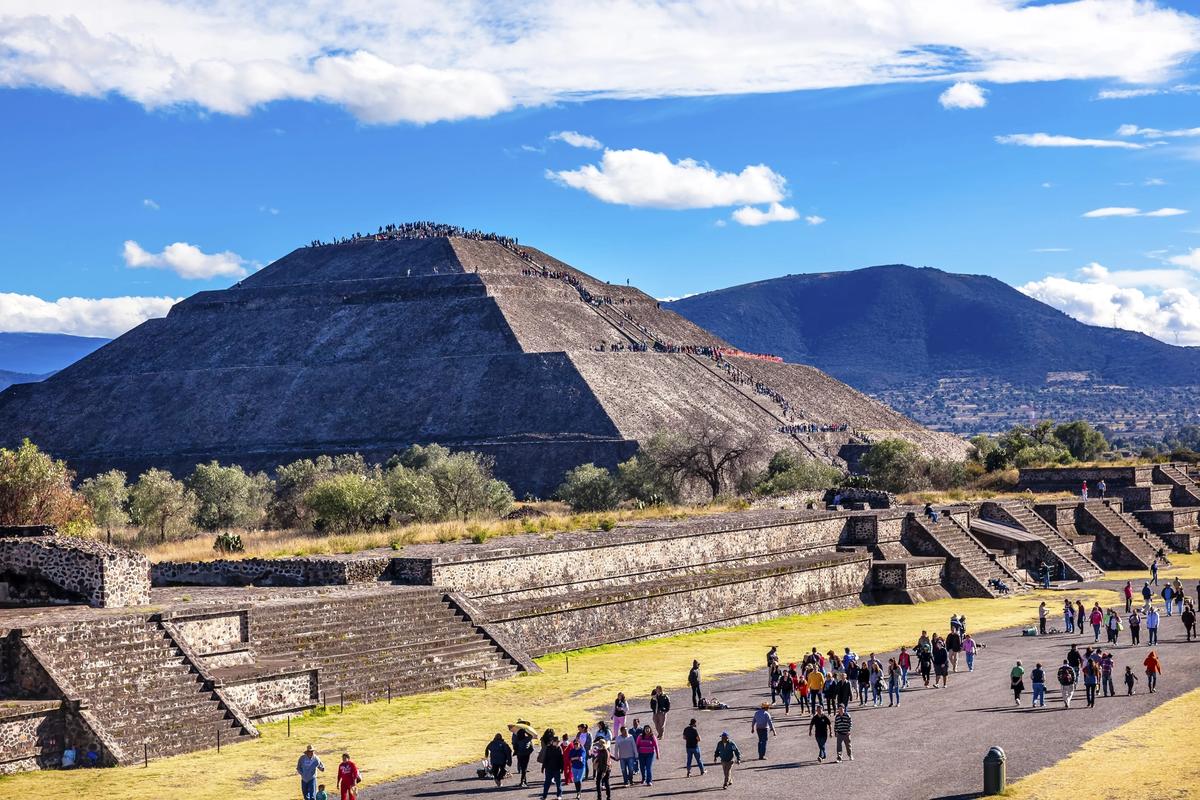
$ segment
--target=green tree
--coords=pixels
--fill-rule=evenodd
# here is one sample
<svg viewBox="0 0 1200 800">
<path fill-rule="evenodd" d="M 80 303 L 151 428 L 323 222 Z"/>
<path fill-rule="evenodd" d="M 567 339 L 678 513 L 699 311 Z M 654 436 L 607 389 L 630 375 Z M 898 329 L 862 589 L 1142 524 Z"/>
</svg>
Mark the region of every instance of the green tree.
<svg viewBox="0 0 1200 800">
<path fill-rule="evenodd" d="M 1071 422 L 1057 426 L 1054 431 L 1054 438 L 1068 450 L 1073 458 L 1080 461 L 1093 461 L 1108 449 L 1109 445 L 1104 436 L 1085 421 L 1081 420 Z"/>
<path fill-rule="evenodd" d="M 238 465 L 222 466 L 215 460 L 205 464 L 198 464 L 185 483 L 195 498 L 197 505 L 195 517 L 198 526 L 207 531 L 226 530 L 235 527 L 261 524 L 266 511 L 266 505 L 268 494 L 265 476 L 259 478 L 249 475 Z"/>
<path fill-rule="evenodd" d="M 885 439 L 873 445 L 860 461 L 860 466 L 869 476 L 871 484 L 877 488 L 893 492 L 913 491 L 929 488 L 927 473 L 918 449 L 910 442 L 898 439 Z"/>
<path fill-rule="evenodd" d="M 435 443 L 428 445 L 414 445 L 389 459 L 384 468 L 390 468 L 398 465 L 419 471 L 428 471 L 436 465 L 443 462 L 451 456 L 451 452 L 447 448 Z"/>
<path fill-rule="evenodd" d="M 304 501 L 316 516 L 317 527 L 323 530 L 335 530 L 345 532 L 367 529 L 383 520 L 389 511 L 389 496 L 381 481 L 374 477 L 354 474 L 341 474 L 321 480 L 306 493 Z"/>
<path fill-rule="evenodd" d="M 975 461 L 981 464 L 986 464 L 988 457 L 999 449 L 996 440 L 986 435 L 981 434 L 972 437 L 968 440 L 972 448 L 970 452 L 970 458 Z"/>
<path fill-rule="evenodd" d="M 841 483 L 845 476 L 842 471 L 829 465 L 823 464 L 793 449 L 779 451 L 772 456 L 766 471 L 760 478 L 754 488 L 755 493 L 767 496 L 807 490 L 826 489 Z"/>
<path fill-rule="evenodd" d="M 1172 434 L 1168 436 L 1164 437 L 1165 444 L 1172 450 L 1181 450 L 1200 451 L 1200 425 L 1184 425 Z"/>
<path fill-rule="evenodd" d="M 556 492 L 557 498 L 568 504 L 575 512 L 588 512 L 610 510 L 616 508 L 622 498 L 619 484 L 610 471 L 591 463 L 578 466 L 566 473 L 564 480 Z"/>
<path fill-rule="evenodd" d="M 409 468 L 398 464 L 384 471 L 382 477 L 383 484 L 389 496 L 392 510 L 398 515 L 422 521 L 441 519 L 445 513 L 441 505 L 437 489 L 432 478 L 428 473 Z"/>
<path fill-rule="evenodd" d="M 507 484 L 493 477 L 494 462 L 491 458 L 476 452 L 456 452 L 431 461 L 422 469 L 432 480 L 441 508 L 447 514 L 465 521 L 472 515 L 488 512 L 495 514 L 503 513 L 512 505 L 514 498 L 511 490 Z"/>
<path fill-rule="evenodd" d="M 129 499 L 129 490 L 125 473 L 114 469 L 87 479 L 82 483 L 79 490 L 88 503 L 94 523 L 106 532 L 107 539 L 111 544 L 113 528 L 126 526 L 130 522 L 127 510 Z"/>
<path fill-rule="evenodd" d="M 165 542 L 168 536 L 188 529 L 197 508 L 196 499 L 183 482 L 176 480 L 168 471 L 151 468 L 141 475 L 130 491 L 130 513 L 134 522 L 141 530 L 157 532 L 160 541 Z"/>
<path fill-rule="evenodd" d="M 73 488 L 74 474 L 63 461 L 54 459 L 25 438 L 20 446 L 13 450 L 0 448 L 0 525 L 55 525 L 64 533 L 75 534 L 84 533 L 91 525 L 89 510 L 86 502 Z"/>
<path fill-rule="evenodd" d="M 304 502 L 304 497 L 310 489 L 323 479 L 336 475 L 347 474 L 366 475 L 368 470 L 363 457 L 357 453 L 332 456 L 322 455 L 315 459 L 300 459 L 289 464 L 279 466 L 276 470 L 273 496 L 269 504 L 268 515 L 271 524 L 280 528 L 312 527 L 314 520 L 311 510 Z"/>
<path fill-rule="evenodd" d="M 678 479 L 661 465 L 662 459 L 656 455 L 667 438 L 665 434 L 657 433 L 642 443 L 639 453 L 618 465 L 617 478 L 623 496 L 647 505 L 655 505 L 675 503 L 679 500 L 680 488 Z"/>
</svg>

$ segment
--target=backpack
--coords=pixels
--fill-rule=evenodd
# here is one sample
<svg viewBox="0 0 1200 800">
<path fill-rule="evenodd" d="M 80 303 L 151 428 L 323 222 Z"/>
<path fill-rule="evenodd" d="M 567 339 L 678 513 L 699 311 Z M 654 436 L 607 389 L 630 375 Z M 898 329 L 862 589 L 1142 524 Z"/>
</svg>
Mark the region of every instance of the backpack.
<svg viewBox="0 0 1200 800">
<path fill-rule="evenodd" d="M 1073 669 L 1068 665 L 1062 665 L 1058 671 L 1058 679 L 1061 684 L 1066 685 L 1073 684 L 1075 679 L 1075 674 Z"/>
</svg>

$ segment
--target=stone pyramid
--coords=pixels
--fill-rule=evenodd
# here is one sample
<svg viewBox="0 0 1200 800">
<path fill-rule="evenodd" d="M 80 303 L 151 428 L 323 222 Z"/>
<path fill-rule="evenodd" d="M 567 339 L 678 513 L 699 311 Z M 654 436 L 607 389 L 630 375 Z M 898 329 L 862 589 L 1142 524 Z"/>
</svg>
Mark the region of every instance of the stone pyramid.
<svg viewBox="0 0 1200 800">
<path fill-rule="evenodd" d="M 570 468 L 588 461 L 612 467 L 658 430 L 683 430 L 702 424 L 760 433 L 771 450 L 791 446 L 838 465 L 871 438 L 902 437 L 934 455 L 961 457 L 966 447 L 959 439 L 931 431 L 813 368 L 745 355 L 631 287 L 605 284 L 535 249 L 471 235 L 431 235 L 412 238 L 363 237 L 342 243 L 300 248 L 229 289 L 198 293 L 43 382 L 13 386 L 0 394 L 0 443 L 11 446 L 26 436 L 85 475 L 115 467 L 134 475 L 153 465 L 182 474 L 209 458 L 264 470 L 297 458 L 354 450 L 378 462 L 410 444 L 433 442 L 490 453 L 517 493 L 548 494 Z"/>
</svg>

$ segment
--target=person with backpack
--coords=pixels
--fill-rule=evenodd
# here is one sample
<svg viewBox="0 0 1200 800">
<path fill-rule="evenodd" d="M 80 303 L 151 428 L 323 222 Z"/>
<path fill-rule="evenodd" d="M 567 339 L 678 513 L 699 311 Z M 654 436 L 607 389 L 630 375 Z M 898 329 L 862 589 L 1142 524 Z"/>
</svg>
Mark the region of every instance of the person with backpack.
<svg viewBox="0 0 1200 800">
<path fill-rule="evenodd" d="M 1158 677 L 1162 672 L 1162 667 L 1161 662 L 1154 650 L 1151 649 L 1143 663 L 1147 678 L 1148 691 L 1155 694 Z"/>
<path fill-rule="evenodd" d="M 1181 616 L 1181 620 L 1185 629 L 1186 641 L 1191 642 L 1196 635 L 1196 614 L 1189 599 L 1185 604 Z"/>
<path fill-rule="evenodd" d="M 726 789 L 732 784 L 731 771 L 734 763 L 741 764 L 740 752 L 736 745 L 730 738 L 728 732 L 722 731 L 714 752 L 714 761 L 721 763 L 724 779 L 723 788 Z"/>
<path fill-rule="evenodd" d="M 1010 672 L 1010 687 L 1014 696 L 1015 705 L 1020 706 L 1020 702 L 1021 696 L 1024 691 L 1024 678 L 1025 670 L 1021 661 L 1018 660 Z"/>
<path fill-rule="evenodd" d="M 1086 707 L 1093 708 L 1095 704 L 1097 686 L 1099 682 L 1099 668 L 1094 658 L 1087 658 L 1083 666 L 1083 678 L 1085 689 Z"/>
<path fill-rule="evenodd" d="M 1143 599 L 1143 609 L 1148 608 L 1151 602 L 1152 596 L 1152 591 L 1149 582 L 1144 582 L 1141 592 Z"/>
<path fill-rule="evenodd" d="M 555 785 L 557 798 L 562 798 L 562 783 L 564 771 L 564 761 L 563 752 L 558 743 L 558 737 L 553 729 L 547 729 L 544 733 L 541 740 L 541 749 L 538 754 L 537 759 L 541 769 L 544 774 L 542 800 L 546 800 L 551 784 Z"/>
<path fill-rule="evenodd" d="M 1132 644 L 1136 646 L 1140 643 L 1140 635 L 1142 619 L 1138 609 L 1134 608 L 1128 616 L 1128 620 Z"/>
<path fill-rule="evenodd" d="M 826 715 L 822 709 L 818 708 L 810 721 L 809 728 L 809 735 L 814 737 L 818 746 L 818 763 L 822 762 L 827 758 L 826 747 L 828 736 L 833 724 L 832 720 Z"/>
<path fill-rule="evenodd" d="M 1040 661 L 1035 666 L 1031 673 L 1032 698 L 1031 707 L 1045 707 L 1045 672 Z"/>
<path fill-rule="evenodd" d="M 1059 668 L 1057 675 L 1061 693 L 1065 707 L 1069 709 L 1071 701 L 1073 697 L 1077 677 L 1075 669 L 1065 659 L 1063 663 Z"/>
<path fill-rule="evenodd" d="M 692 703 L 694 708 L 699 708 L 702 697 L 701 684 L 700 661 L 694 660 L 691 668 L 688 674 L 688 684 L 691 689 L 692 697 Z M 662 735 L 662 731 L 660 727 L 659 733 L 660 739 Z"/>
<path fill-rule="evenodd" d="M 501 733 L 496 733 L 494 739 L 486 746 L 484 755 L 488 760 L 492 776 L 496 786 L 500 787 L 508 767 L 512 766 L 513 754 L 512 749 L 506 741 Z"/>
<path fill-rule="evenodd" d="M 614 706 L 612 718 L 612 727 L 614 731 L 619 730 L 625 726 L 629 708 L 629 705 L 623 692 L 619 692 L 614 702 Z"/>
<path fill-rule="evenodd" d="M 652 717 L 658 738 L 662 738 L 665 732 L 665 727 L 667 714 L 670 710 L 670 700 L 668 696 L 661 686 L 657 686 L 652 692 L 650 702 L 650 709 L 652 713 Z"/>
<path fill-rule="evenodd" d="M 698 730 L 696 719 L 691 719 L 688 724 L 683 730 L 683 738 L 685 743 L 686 759 L 686 776 L 691 777 L 692 763 L 694 758 L 701 777 L 705 773 L 700 747 L 701 737 Z"/>
<path fill-rule="evenodd" d="M 1169 581 L 1164 584 L 1161 594 L 1164 601 L 1166 616 L 1172 616 L 1172 599 L 1174 591 L 1172 584 Z"/>
</svg>

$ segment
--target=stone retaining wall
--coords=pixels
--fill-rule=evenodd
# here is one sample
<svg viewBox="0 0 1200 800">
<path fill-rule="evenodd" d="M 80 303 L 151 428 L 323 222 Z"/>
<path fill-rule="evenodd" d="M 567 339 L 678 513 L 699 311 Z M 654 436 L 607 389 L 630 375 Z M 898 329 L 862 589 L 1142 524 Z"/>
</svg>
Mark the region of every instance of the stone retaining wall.
<svg viewBox="0 0 1200 800">
<path fill-rule="evenodd" d="M 241 560 L 233 559 L 202 562 L 157 562 L 152 569 L 152 581 L 155 586 L 301 586 L 342 585 L 373 582 L 380 579 L 388 569 L 391 562 L 390 555 L 359 554 L 345 556 L 312 556 L 271 559 L 254 558 Z"/>
<path fill-rule="evenodd" d="M 1085 480 L 1088 484 L 1092 497 L 1098 497 L 1096 486 L 1100 480 L 1104 480 L 1110 493 L 1119 488 L 1137 486 L 1147 486 L 1153 483 L 1153 465 L 1136 466 L 1021 468 L 1018 486 L 1022 489 L 1029 489 L 1035 492 L 1067 491 L 1079 493 Z"/>
<path fill-rule="evenodd" d="M 223 686 L 225 696 L 256 723 L 276 721 L 290 714 L 303 713 L 316 705 L 318 696 L 318 671 L 314 669 L 297 669 L 273 674 L 259 675 L 236 681 L 227 682 Z"/>
<path fill-rule="evenodd" d="M 713 585 L 703 585 L 681 591 L 657 594 L 645 589 L 635 589 L 626 596 L 613 597 L 601 603 L 576 607 L 557 607 L 509 618 L 490 620 L 490 624 L 535 656 L 601 644 L 632 641 L 712 628 L 743 624 L 790 614 L 809 613 L 859 605 L 870 567 L 869 556 L 849 556 L 803 569 Z"/>
<path fill-rule="evenodd" d="M 58 535 L 53 536 L 0 538 L 0 601 L 36 605 L 55 603 L 87 603 L 96 607 L 119 607 L 145 605 L 150 602 L 149 560 L 139 553 L 110 546 L 96 540 Z"/>
<path fill-rule="evenodd" d="M 63 712 L 59 701 L 0 701 L 0 775 L 51 767 L 60 763 L 65 735 Z"/>
</svg>

